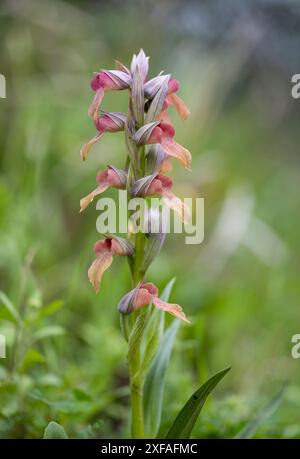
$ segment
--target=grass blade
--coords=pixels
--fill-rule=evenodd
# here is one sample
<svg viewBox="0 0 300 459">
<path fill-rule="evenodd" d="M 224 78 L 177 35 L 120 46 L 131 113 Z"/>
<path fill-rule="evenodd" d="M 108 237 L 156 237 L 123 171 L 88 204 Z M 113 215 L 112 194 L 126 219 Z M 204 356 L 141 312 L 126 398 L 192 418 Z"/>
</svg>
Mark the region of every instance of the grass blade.
<svg viewBox="0 0 300 459">
<path fill-rule="evenodd" d="M 0 291 L 0 302 L 1 302 L 0 306 L 4 306 L 10 314 L 13 320 L 19 324 L 21 324 L 22 320 L 16 308 L 11 301 L 3 291 Z"/>
<path fill-rule="evenodd" d="M 286 387 L 285 384 L 280 390 L 265 406 L 254 418 L 247 423 L 244 427 L 234 438 L 237 439 L 248 439 L 253 437 L 257 430 L 263 423 L 265 421 L 275 413 L 279 407 L 283 399 Z"/>
</svg>

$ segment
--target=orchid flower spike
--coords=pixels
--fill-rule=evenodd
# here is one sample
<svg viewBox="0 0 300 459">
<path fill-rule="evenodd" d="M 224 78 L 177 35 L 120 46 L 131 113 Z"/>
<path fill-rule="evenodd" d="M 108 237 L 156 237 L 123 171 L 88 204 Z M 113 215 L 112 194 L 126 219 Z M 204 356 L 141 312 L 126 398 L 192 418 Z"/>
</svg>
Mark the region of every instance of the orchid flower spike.
<svg viewBox="0 0 300 459">
<path fill-rule="evenodd" d="M 109 187 L 120 189 L 126 189 L 127 173 L 122 170 L 109 165 L 105 171 L 98 173 L 96 178 L 98 185 L 96 189 L 95 189 L 86 196 L 80 200 L 80 213 L 94 200 L 94 198 L 98 195 L 104 192 Z"/>
<path fill-rule="evenodd" d="M 96 255 L 96 259 L 92 263 L 88 271 L 88 278 L 98 294 L 100 287 L 103 274 L 109 267 L 113 260 L 113 255 L 124 256 L 132 256 L 134 253 L 134 249 L 131 243 L 127 240 L 116 236 L 108 235 L 104 240 L 100 240 L 95 243 L 94 247 L 94 251 Z"/>
<path fill-rule="evenodd" d="M 175 131 L 174 127 L 170 124 L 159 122 L 153 122 L 145 125 L 137 131 L 134 138 L 137 144 L 160 144 L 167 155 L 175 158 L 186 168 L 184 169 L 190 170 L 191 164 L 191 153 L 185 148 L 181 145 L 174 141 Z"/>
<path fill-rule="evenodd" d="M 152 303 L 157 309 L 162 310 L 171 314 L 177 318 L 186 322 L 191 323 L 186 317 L 181 307 L 177 304 L 168 303 L 162 300 L 158 296 L 158 290 L 156 286 L 152 283 L 139 283 L 137 287 L 131 291 L 126 294 L 120 301 L 118 307 L 119 312 L 123 314 L 129 314 L 134 311 L 141 308 L 146 306 Z"/>
<path fill-rule="evenodd" d="M 134 196 L 153 196 L 157 195 L 162 197 L 165 204 L 171 209 L 175 211 L 183 222 L 187 223 L 190 216 L 190 212 L 188 206 L 182 201 L 171 191 L 173 184 L 172 179 L 166 176 L 162 175 L 151 175 L 138 180 L 134 183 L 132 192 Z"/>
<path fill-rule="evenodd" d="M 104 133 L 108 132 L 112 133 L 124 130 L 126 119 L 126 114 L 119 112 L 106 112 L 94 119 L 95 126 L 98 131 L 97 135 L 95 136 L 82 147 L 80 153 L 81 158 L 84 162 L 86 160 L 92 146 L 100 140 Z"/>
<path fill-rule="evenodd" d="M 119 90 L 128 89 L 131 84 L 131 75 L 125 71 L 121 70 L 103 70 L 103 71 L 96 73 L 91 82 L 91 87 L 95 94 L 94 98 L 89 108 L 88 113 L 90 117 L 94 119 L 97 118 L 98 110 L 100 106 L 104 96 L 105 92 L 112 90 Z"/>
</svg>

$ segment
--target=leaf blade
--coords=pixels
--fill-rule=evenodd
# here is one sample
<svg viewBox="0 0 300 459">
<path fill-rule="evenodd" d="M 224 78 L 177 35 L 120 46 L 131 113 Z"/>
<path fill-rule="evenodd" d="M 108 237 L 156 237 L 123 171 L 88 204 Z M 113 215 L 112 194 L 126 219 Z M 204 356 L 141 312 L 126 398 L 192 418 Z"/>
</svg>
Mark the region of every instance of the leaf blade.
<svg viewBox="0 0 300 459">
<path fill-rule="evenodd" d="M 51 421 L 47 426 L 45 429 L 43 437 L 45 439 L 68 439 L 68 437 L 63 427 L 59 424 L 57 422 Z"/>
<path fill-rule="evenodd" d="M 153 361 L 145 381 L 144 394 L 145 427 L 147 435 L 156 437 L 160 424 L 163 400 L 164 386 L 165 376 L 174 342 L 176 334 L 180 324 L 180 322 L 177 318 L 166 331 L 163 336 L 156 355 Z M 176 279 L 174 277 L 166 286 L 161 296 L 164 301 L 168 301 L 172 289 Z M 160 311 L 155 311 L 161 315 L 162 327 L 163 325 L 164 317 L 164 313 Z"/>
<path fill-rule="evenodd" d="M 208 396 L 218 383 L 226 374 L 230 369 L 229 367 L 217 373 L 208 380 L 192 395 L 176 417 L 174 422 L 164 438 L 170 439 L 188 439 L 205 402 Z"/>
<path fill-rule="evenodd" d="M 0 306 L 4 306 L 10 314 L 12 318 L 16 323 L 21 324 L 22 322 L 22 320 L 16 308 L 11 301 L 3 291 L 0 291 L 0 302 L 1 302 Z"/>
</svg>

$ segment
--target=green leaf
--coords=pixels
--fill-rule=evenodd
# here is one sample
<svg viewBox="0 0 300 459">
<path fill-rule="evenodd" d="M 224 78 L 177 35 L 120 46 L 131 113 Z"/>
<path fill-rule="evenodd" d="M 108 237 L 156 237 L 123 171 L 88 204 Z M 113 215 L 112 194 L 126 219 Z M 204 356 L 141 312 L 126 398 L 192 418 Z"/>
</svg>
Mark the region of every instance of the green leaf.
<svg viewBox="0 0 300 459">
<path fill-rule="evenodd" d="M 247 439 L 252 438 L 261 424 L 274 414 L 279 407 L 283 399 L 286 388 L 285 384 L 280 390 L 265 406 L 261 411 L 259 411 L 257 415 L 245 425 L 243 429 L 233 438 L 237 439 Z"/>
<path fill-rule="evenodd" d="M 59 424 L 53 421 L 51 421 L 47 426 L 44 432 L 44 434 L 43 438 L 46 439 L 67 439 L 68 437 L 63 427 Z"/>
<path fill-rule="evenodd" d="M 32 349 L 28 350 L 25 356 L 21 366 L 21 371 L 25 373 L 33 366 L 37 364 L 40 364 L 45 362 L 45 357 L 35 349 Z"/>
<path fill-rule="evenodd" d="M 175 282 L 176 280 L 176 278 L 174 276 L 168 283 L 164 289 L 160 297 L 163 301 L 168 301 L 172 290 Z"/>
<path fill-rule="evenodd" d="M 145 427 L 146 436 L 155 437 L 159 429 L 161 418 L 163 399 L 165 376 L 174 342 L 176 334 L 180 325 L 180 321 L 176 319 L 163 335 L 158 350 L 145 381 L 144 394 Z M 174 277 L 166 286 L 161 296 L 164 301 L 168 301 L 175 279 Z M 160 314 L 161 325 L 163 326 L 164 322 L 165 313 L 160 311 L 155 311 L 156 314 Z"/>
<path fill-rule="evenodd" d="M 165 438 L 172 439 L 188 439 L 191 433 L 197 419 L 208 396 L 218 383 L 225 375 L 231 368 L 226 368 L 216 374 L 203 384 L 190 398 L 179 413 L 176 418 L 173 424 L 167 434 Z"/>
<path fill-rule="evenodd" d="M 1 304 L 0 306 L 4 306 L 9 313 L 11 317 L 13 320 L 14 321 L 20 324 L 21 324 L 22 320 L 16 308 L 7 296 L 3 291 L 0 291 L 0 300 Z"/>
<path fill-rule="evenodd" d="M 63 327 L 59 326 L 49 326 L 42 328 L 33 334 L 33 342 L 43 339 L 55 336 L 59 336 L 63 334 L 64 334 L 65 331 Z"/>
<path fill-rule="evenodd" d="M 32 317 L 26 320 L 26 323 L 30 324 L 31 323 L 38 321 L 48 316 L 53 314 L 63 307 L 64 305 L 64 301 L 62 300 L 57 300 L 43 307 Z"/>
</svg>

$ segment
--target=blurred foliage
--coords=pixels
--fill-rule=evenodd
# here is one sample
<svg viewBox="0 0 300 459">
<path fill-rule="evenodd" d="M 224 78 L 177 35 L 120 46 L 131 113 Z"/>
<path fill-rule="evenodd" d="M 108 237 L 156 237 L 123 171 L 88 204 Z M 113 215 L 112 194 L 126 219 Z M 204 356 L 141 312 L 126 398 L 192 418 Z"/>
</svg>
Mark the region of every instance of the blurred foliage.
<svg viewBox="0 0 300 459">
<path fill-rule="evenodd" d="M 193 391 L 216 370 L 230 365 L 232 370 L 203 411 L 202 418 L 194 430 L 194 437 L 234 437 L 286 381 L 290 382 L 279 410 L 255 433 L 261 437 L 299 437 L 299 361 L 290 358 L 291 336 L 299 331 L 299 187 L 298 128 L 299 102 L 290 98 L 291 75 L 299 72 L 299 4 L 292 1 L 249 1 L 127 2 L 26 0 L 21 4 L 15 0 L 1 2 L 0 17 L 1 72 L 7 79 L 7 99 L 0 99 L 0 279 L 1 285 L 0 332 L 6 336 L 8 357 L 0 360 L 0 437 L 42 438 L 47 423 L 57 420 L 71 437 L 123 437 L 128 435 L 128 395 L 125 347 L 120 331 L 116 304 L 128 288 L 128 270 L 124 260 L 116 260 L 105 275 L 101 292 L 96 296 L 88 282 L 86 272 L 92 257 L 93 244 L 98 237 L 95 226 L 97 213 L 93 205 L 83 216 L 78 213 L 79 199 L 93 189 L 96 172 L 110 162 L 121 168 L 124 161 L 123 134 L 106 135 L 83 165 L 79 158 L 79 146 L 95 132 L 86 112 L 92 96 L 88 83 L 94 70 L 112 67 L 115 57 L 126 62 L 142 46 L 151 57 L 151 72 L 170 71 L 181 83 L 180 94 L 192 110 L 190 119 L 183 125 L 173 112 L 177 140 L 193 153 L 193 170 L 189 175 L 174 163 L 175 191 L 181 196 L 203 196 L 205 200 L 205 242 L 198 246 L 185 245 L 183 235 L 170 235 L 159 257 L 150 270 L 149 278 L 161 288 L 175 275 L 177 280 L 171 300 L 180 303 L 193 323 L 190 327 L 182 325 L 169 368 L 162 429 L 166 431 L 177 412 Z M 126 110 L 126 94 L 110 93 L 105 99 L 104 109 Z"/>
</svg>

